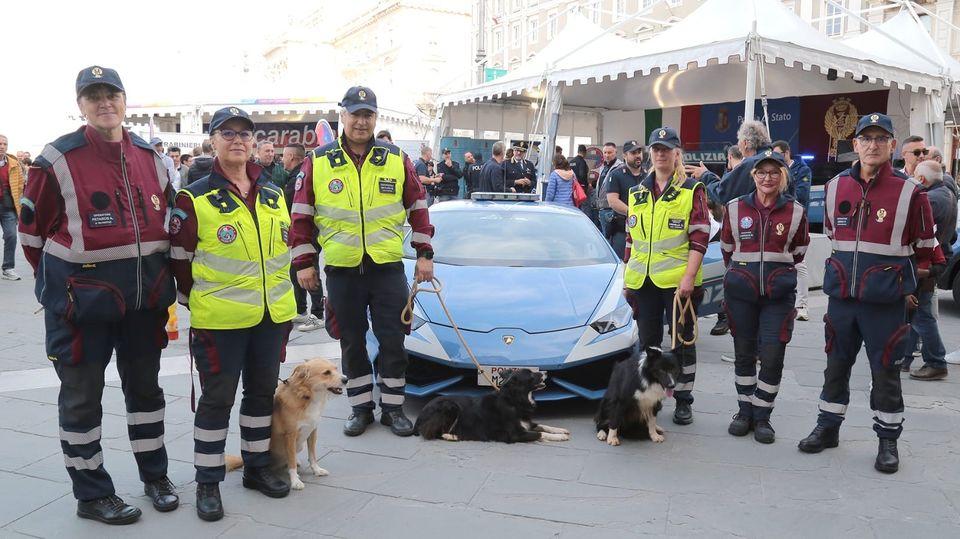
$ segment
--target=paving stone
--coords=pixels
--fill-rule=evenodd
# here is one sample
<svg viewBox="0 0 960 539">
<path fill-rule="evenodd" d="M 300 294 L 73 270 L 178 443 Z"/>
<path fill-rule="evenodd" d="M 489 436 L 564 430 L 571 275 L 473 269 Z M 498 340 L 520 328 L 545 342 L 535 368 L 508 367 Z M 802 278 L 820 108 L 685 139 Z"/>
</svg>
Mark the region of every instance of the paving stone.
<svg viewBox="0 0 960 539">
<path fill-rule="evenodd" d="M 234 516 L 247 517 L 259 524 L 284 528 L 284 533 L 289 529 L 332 535 L 348 520 L 354 517 L 358 511 L 372 499 L 373 495 L 345 489 L 331 488 L 319 483 L 309 470 L 305 473 L 301 472 L 305 484 L 305 490 L 297 491 L 292 490 L 287 497 L 279 499 L 269 498 L 254 490 L 244 488 L 241 483 L 243 473 L 239 471 L 230 473 L 221 486 L 221 492 L 226 513 Z M 191 504 L 195 497 L 195 486 L 190 485 L 189 498 Z"/>
<path fill-rule="evenodd" d="M 45 480 L 7 472 L 0 472 L 0 482 L 3 486 L 0 490 L 0 528 L 71 492 L 70 486 L 64 483 Z"/>
<path fill-rule="evenodd" d="M 13 472 L 26 465 L 34 463 L 51 455 L 61 455 L 60 442 L 52 438 L 5 429 L 0 429 L 0 470 Z"/>
</svg>

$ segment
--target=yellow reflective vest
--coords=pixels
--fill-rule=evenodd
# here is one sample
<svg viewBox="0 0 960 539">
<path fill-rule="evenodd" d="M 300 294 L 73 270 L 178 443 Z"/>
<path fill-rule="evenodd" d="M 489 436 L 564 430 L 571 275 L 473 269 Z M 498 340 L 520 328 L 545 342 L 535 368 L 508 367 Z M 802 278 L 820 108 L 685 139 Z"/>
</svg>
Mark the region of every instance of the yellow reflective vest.
<svg viewBox="0 0 960 539">
<path fill-rule="evenodd" d="M 260 183 L 255 218 L 240 198 L 217 183 L 225 181 L 212 176 L 193 183 L 180 191 L 192 198 L 197 222 L 198 242 L 192 263 L 193 286 L 190 293 L 191 326 L 202 329 L 241 329 L 260 324 L 266 311 L 274 323 L 281 323 L 296 317 L 296 306 L 290 274 L 290 256 L 286 242 L 291 220 L 281 190 L 271 184 Z"/>
<path fill-rule="evenodd" d="M 360 265 L 365 253 L 377 264 L 401 261 L 402 256 L 403 225 L 406 218 L 406 211 L 403 205 L 403 193 L 405 174 L 403 153 L 396 147 L 381 141 L 375 141 L 359 171 L 338 140 L 313 151 L 313 188 L 315 211 L 314 221 L 318 230 L 318 242 L 323 251 L 325 264 L 338 267 L 355 267 Z"/>
<path fill-rule="evenodd" d="M 648 276 L 656 286 L 663 288 L 677 287 L 686 269 L 689 248 L 688 231 L 690 215 L 693 209 L 695 189 L 702 184 L 691 178 L 678 185 L 671 182 L 655 202 L 647 183 L 653 179 L 649 177 L 643 183 L 631 189 L 628 195 L 628 208 L 627 229 L 632 239 L 631 255 L 625 271 L 624 280 L 626 288 L 640 289 Z M 697 271 L 695 285 L 702 284 L 702 268 Z"/>
</svg>

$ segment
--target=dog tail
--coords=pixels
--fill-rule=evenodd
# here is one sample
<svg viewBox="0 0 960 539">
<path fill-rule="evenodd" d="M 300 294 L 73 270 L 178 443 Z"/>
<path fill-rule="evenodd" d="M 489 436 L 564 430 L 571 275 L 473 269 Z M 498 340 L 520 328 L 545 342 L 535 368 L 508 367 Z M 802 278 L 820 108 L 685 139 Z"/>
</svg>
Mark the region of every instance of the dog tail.
<svg viewBox="0 0 960 539">
<path fill-rule="evenodd" d="M 240 456 L 232 455 L 225 455 L 225 463 L 226 471 L 228 472 L 243 468 L 244 464 L 242 459 Z"/>
<path fill-rule="evenodd" d="M 425 408 L 418 417 L 415 428 L 425 439 L 436 439 L 440 438 L 442 434 L 449 432 L 456 423 L 459 418 L 460 412 L 460 408 L 456 403 L 448 401 L 440 401 L 432 404 L 434 405 L 429 409 Z"/>
</svg>

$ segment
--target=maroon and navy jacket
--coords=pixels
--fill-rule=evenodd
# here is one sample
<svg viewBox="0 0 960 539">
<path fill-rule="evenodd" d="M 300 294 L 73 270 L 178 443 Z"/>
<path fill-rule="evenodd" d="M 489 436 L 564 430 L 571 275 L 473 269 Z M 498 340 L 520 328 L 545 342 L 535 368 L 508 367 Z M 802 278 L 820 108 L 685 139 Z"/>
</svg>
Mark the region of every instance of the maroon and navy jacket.
<svg viewBox="0 0 960 539">
<path fill-rule="evenodd" d="M 825 207 L 824 230 L 832 242 L 832 254 L 826 261 L 823 290 L 831 297 L 841 299 L 849 298 L 876 303 L 890 303 L 914 292 L 917 285 L 915 264 L 929 264 L 936 243 L 932 210 L 926 195 L 919 183 L 894 170 L 888 162 L 881 166 L 874 178 L 867 181 L 862 180 L 859 162 L 828 182 L 825 188 Z"/>
<path fill-rule="evenodd" d="M 35 273 L 37 298 L 48 311 L 64 315 L 72 322 L 99 322 L 119 319 L 126 311 L 167 308 L 176 298 L 168 263 L 169 240 L 166 225 L 172 197 L 167 170 L 159 156 L 147 142 L 125 130 L 121 142 L 108 142 L 93 128 L 85 126 L 48 144 L 34 162 L 22 201 L 19 235 L 25 254 Z"/>
<path fill-rule="evenodd" d="M 756 301 L 762 296 L 772 299 L 782 299 L 795 290 L 797 283 L 795 264 L 802 262 L 809 242 L 808 224 L 803 206 L 787 195 L 781 194 L 771 208 L 764 208 L 758 201 L 755 191 L 732 200 L 727 204 L 720 237 L 722 254 L 727 268 L 724 280 L 724 289 L 727 296 Z"/>
</svg>

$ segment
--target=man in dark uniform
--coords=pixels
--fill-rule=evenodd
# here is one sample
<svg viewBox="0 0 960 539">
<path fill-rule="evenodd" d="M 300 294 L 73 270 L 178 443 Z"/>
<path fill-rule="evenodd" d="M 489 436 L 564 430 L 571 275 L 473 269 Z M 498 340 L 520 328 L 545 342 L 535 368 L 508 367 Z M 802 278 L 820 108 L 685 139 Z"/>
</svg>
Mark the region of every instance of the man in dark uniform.
<svg viewBox="0 0 960 539">
<path fill-rule="evenodd" d="M 525 159 L 526 154 L 529 144 L 527 141 L 518 141 L 513 147 L 513 157 L 505 164 L 507 187 L 512 187 L 519 193 L 530 193 L 537 189 L 536 177 L 537 178 L 536 168 L 531 161 Z"/>
<path fill-rule="evenodd" d="M 647 174 L 642 167 L 644 156 L 644 147 L 636 140 L 630 140 L 623 144 L 624 164 L 611 172 L 607 185 L 606 199 L 610 207 L 615 213 L 606 231 L 606 237 L 619 257 L 623 255 L 626 243 L 626 220 L 629 209 L 627 204 L 629 191 L 643 180 Z"/>
<path fill-rule="evenodd" d="M 829 298 L 827 313 L 824 319 L 827 360 L 816 428 L 798 444 L 802 452 L 815 453 L 838 445 L 840 427 L 849 403 L 851 370 L 861 347 L 865 344 L 872 375 L 870 404 L 874 414 L 874 429 L 879 439 L 875 469 L 885 473 L 896 473 L 899 465 L 897 442 L 902 430 L 904 408 L 900 377 L 907 332 L 905 297 L 914 293 L 917 287 L 917 266 L 924 266 L 931 260 L 936 243 L 931 206 L 919 183 L 892 169 L 890 161 L 895 145 L 892 120 L 884 114 L 872 113 L 862 117 L 857 126 L 854 147 L 859 159 L 853 166 L 828 182 L 825 187 L 824 231 L 832 243 L 832 254 L 826 261 L 823 290 Z"/>
<path fill-rule="evenodd" d="M 78 506 L 78 516 L 111 524 L 129 524 L 141 517 L 141 511 L 116 496 L 113 481 L 105 469 L 101 442 L 102 398 L 105 370 L 114 352 L 126 405 L 128 433 L 144 490 L 158 511 L 172 511 L 180 503 L 175 488 L 167 477 L 167 455 L 164 443 L 164 393 L 158 384 L 161 350 L 167 343 L 167 309 L 175 300 L 173 281 L 168 269 L 169 238 L 164 223 L 173 193 L 164 161 L 148 143 L 123 128 L 127 98 L 117 71 L 93 65 L 79 72 L 76 83 L 77 103 L 87 125 L 48 144 L 30 170 L 21 208 L 19 231 L 24 252 L 36 275 L 36 294 L 45 311 L 46 352 L 60 380 L 59 407 L 60 442 Z"/>
<path fill-rule="evenodd" d="M 465 167 L 463 174 L 466 189 L 465 198 L 469 199 L 471 194 L 479 188 L 480 173 L 483 167 L 482 160 L 472 152 L 467 151 L 464 155 Z"/>
</svg>

